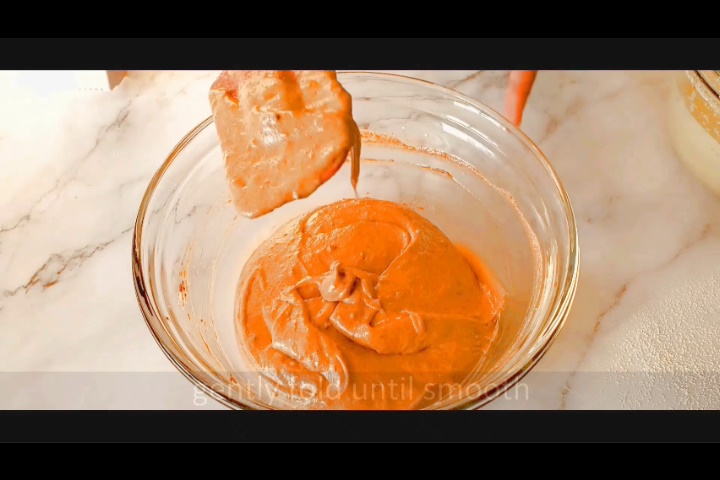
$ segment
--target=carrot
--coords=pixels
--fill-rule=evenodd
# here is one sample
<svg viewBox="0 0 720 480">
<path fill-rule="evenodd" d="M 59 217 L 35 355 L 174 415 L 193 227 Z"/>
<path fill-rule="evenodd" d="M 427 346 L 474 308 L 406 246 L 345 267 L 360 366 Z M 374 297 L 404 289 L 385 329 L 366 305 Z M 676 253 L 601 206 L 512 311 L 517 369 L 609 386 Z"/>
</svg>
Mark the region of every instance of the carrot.
<svg viewBox="0 0 720 480">
<path fill-rule="evenodd" d="M 505 115 L 514 125 L 519 126 L 521 123 L 524 109 L 537 73 L 537 71 L 511 71 L 505 98 Z"/>
</svg>

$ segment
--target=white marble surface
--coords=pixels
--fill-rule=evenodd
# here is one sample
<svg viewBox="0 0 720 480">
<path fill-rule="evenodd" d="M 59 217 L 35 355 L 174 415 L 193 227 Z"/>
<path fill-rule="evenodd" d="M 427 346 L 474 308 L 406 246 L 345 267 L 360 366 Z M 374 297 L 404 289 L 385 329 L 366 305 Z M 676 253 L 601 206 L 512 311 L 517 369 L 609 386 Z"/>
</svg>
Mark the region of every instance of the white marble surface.
<svg viewBox="0 0 720 480">
<path fill-rule="evenodd" d="M 197 393 L 166 359 L 149 334 L 136 303 L 130 268 L 131 233 L 139 202 L 149 179 L 175 143 L 210 112 L 205 95 L 215 72 L 135 72 L 114 92 L 43 93 L 18 85 L 18 72 L 0 72 L 0 392 L 0 408 L 222 408 Z M 664 128 L 669 72 L 541 72 L 525 114 L 524 129 L 548 155 L 564 182 L 577 215 L 581 248 L 581 276 L 577 297 L 568 322 L 554 346 L 520 385 L 488 408 L 719 408 L 720 398 L 720 200 L 706 191 L 677 161 Z M 500 109 L 507 72 L 424 72 L 406 73 L 447 85 Z"/>
</svg>

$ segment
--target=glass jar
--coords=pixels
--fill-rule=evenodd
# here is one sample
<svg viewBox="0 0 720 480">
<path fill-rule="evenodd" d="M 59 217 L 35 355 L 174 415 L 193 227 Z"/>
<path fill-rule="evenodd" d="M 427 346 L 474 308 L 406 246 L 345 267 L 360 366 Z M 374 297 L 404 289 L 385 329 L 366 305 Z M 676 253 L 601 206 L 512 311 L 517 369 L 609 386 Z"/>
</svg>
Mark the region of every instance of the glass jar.
<svg viewBox="0 0 720 480">
<path fill-rule="evenodd" d="M 679 75 L 674 85 L 670 116 L 670 131 L 674 147 L 680 159 L 693 174 L 711 190 L 720 196 L 720 71 L 698 71 L 693 70 L 683 72 Z"/>
</svg>

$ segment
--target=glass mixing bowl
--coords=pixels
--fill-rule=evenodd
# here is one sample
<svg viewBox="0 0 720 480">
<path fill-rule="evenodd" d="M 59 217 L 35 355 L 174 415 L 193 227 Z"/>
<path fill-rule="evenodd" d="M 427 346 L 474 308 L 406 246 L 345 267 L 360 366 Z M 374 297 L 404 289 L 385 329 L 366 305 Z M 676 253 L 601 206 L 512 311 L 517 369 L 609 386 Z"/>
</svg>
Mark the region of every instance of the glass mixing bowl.
<svg viewBox="0 0 720 480">
<path fill-rule="evenodd" d="M 499 320 L 499 333 L 482 365 L 467 381 L 461 394 L 437 400 L 428 409 L 474 409 L 486 404 L 520 380 L 547 351 L 564 323 L 574 296 L 578 275 L 578 241 L 573 213 L 564 189 L 546 158 L 531 140 L 492 109 L 457 92 L 426 82 L 397 75 L 343 72 L 337 76 L 353 98 L 353 114 L 361 130 L 372 133 L 364 139 L 358 195 L 405 203 L 436 224 L 451 240 L 471 248 L 497 276 L 507 292 L 506 305 Z M 252 221 L 238 214 L 230 201 L 221 150 L 212 118 L 207 118 L 181 140 L 152 179 L 140 207 L 134 233 L 133 266 L 137 298 L 150 331 L 166 355 L 185 376 L 207 394 L 230 408 L 249 409 L 297 408 L 291 404 L 274 402 L 248 373 L 234 329 L 235 295 L 243 264 L 256 247 L 284 222 L 319 206 L 353 196 L 348 164 L 308 198 L 297 200 Z"/>
</svg>

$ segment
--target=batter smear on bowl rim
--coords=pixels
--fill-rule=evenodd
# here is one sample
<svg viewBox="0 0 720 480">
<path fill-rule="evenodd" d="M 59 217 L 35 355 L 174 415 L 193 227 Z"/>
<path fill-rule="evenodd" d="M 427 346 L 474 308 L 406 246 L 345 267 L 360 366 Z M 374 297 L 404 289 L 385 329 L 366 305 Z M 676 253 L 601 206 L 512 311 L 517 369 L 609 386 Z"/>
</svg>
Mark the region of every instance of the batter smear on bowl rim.
<svg viewBox="0 0 720 480">
<path fill-rule="evenodd" d="M 412 409 L 428 404 L 462 384 L 481 363 L 498 331 L 498 319 L 504 303 L 504 291 L 485 266 L 466 249 L 454 245 L 436 226 L 410 208 L 392 202 L 365 198 L 348 199 L 315 209 L 283 225 L 254 252 L 243 268 L 238 288 L 236 328 L 242 349 L 260 374 L 280 394 L 301 408 L 366 409 Z M 240 212 L 253 218 L 311 193 L 334 174 L 350 154 L 354 165 L 352 179 L 355 183 L 359 172 L 360 134 L 352 116 L 351 96 L 342 88 L 334 72 L 223 72 L 214 84 L 210 96 L 234 201 Z"/>
</svg>

